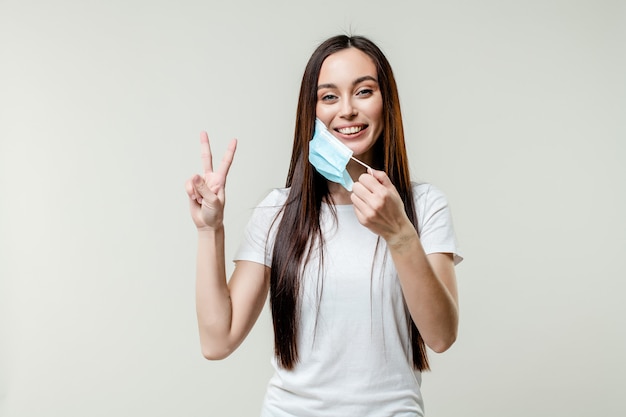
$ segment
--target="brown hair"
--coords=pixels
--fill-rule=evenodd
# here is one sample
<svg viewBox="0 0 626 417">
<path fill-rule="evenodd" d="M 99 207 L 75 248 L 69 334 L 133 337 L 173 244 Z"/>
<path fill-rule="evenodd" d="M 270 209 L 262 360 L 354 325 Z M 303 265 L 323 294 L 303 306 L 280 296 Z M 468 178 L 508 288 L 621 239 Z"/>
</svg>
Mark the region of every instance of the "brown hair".
<svg viewBox="0 0 626 417">
<path fill-rule="evenodd" d="M 376 66 L 378 80 L 383 102 L 383 116 L 384 128 L 374 147 L 373 168 L 385 171 L 402 198 L 407 215 L 417 230 L 417 221 L 409 172 L 398 92 L 391 66 L 380 49 L 366 37 L 340 35 L 328 39 L 319 45 L 308 61 L 303 75 L 298 103 L 292 154 L 286 184 L 290 189 L 286 202 L 281 211 L 282 215 L 277 231 L 270 277 L 270 303 L 274 327 L 275 353 L 281 367 L 292 370 L 298 359 L 297 342 L 299 315 L 299 304 L 300 278 L 303 267 L 310 259 L 312 251 L 315 247 L 323 248 L 324 243 L 320 225 L 321 202 L 330 198 L 326 180 L 308 163 L 309 142 L 313 135 L 316 112 L 318 80 L 322 64 L 329 55 L 347 48 L 357 48 L 369 56 Z M 413 321 L 409 320 L 409 332 L 412 346 L 414 367 L 421 371 L 429 369 L 425 345 Z"/>
</svg>

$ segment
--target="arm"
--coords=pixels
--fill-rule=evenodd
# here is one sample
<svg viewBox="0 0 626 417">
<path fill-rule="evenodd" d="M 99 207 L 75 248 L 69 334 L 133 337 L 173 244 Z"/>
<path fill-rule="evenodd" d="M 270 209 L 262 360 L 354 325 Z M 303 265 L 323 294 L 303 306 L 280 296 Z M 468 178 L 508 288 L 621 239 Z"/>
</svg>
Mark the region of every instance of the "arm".
<svg viewBox="0 0 626 417">
<path fill-rule="evenodd" d="M 399 276 L 404 296 L 410 313 L 426 344 L 433 350 L 440 353 L 448 349 L 456 339 L 458 328 L 458 298 L 454 265 L 451 254 L 437 253 L 426 255 L 413 225 L 409 222 L 410 230 L 407 226 L 406 234 L 400 233 L 396 236 L 389 238 L 388 245 Z"/>
<path fill-rule="evenodd" d="M 224 228 L 214 231 L 200 231 L 198 237 L 198 245 L 196 283 L 196 308 L 202 354 L 205 358 L 213 360 L 222 359 L 228 356 L 242 343 L 261 313 L 269 290 L 269 268 L 261 264 L 248 261 L 238 261 L 231 277 L 227 284 L 224 261 Z"/>
<path fill-rule="evenodd" d="M 198 232 L 198 245 L 196 279 L 196 306 L 202 353 L 208 359 L 222 359 L 234 351 L 242 342 L 256 321 L 263 307 L 269 287 L 269 268 L 253 262 L 241 261 L 237 263 L 231 279 L 227 282 L 225 266 L 223 212 L 224 210 L 226 177 L 236 151 L 236 140 L 231 142 L 218 170 L 213 171 L 210 147 L 207 135 L 203 133 L 201 137 L 202 157 L 205 176 L 194 175 L 186 184 L 186 190 L 189 197 L 191 215 Z"/>
<path fill-rule="evenodd" d="M 418 235 L 406 214 L 400 196 L 383 171 L 372 171 L 371 175 L 363 174 L 353 189 L 352 199 L 359 222 L 386 240 L 397 271 L 405 300 L 412 318 L 427 345 L 436 352 L 442 352 L 448 349 L 456 339 L 458 328 L 458 299 L 454 266 L 451 254 L 438 253 L 426 255 Z"/>
</svg>

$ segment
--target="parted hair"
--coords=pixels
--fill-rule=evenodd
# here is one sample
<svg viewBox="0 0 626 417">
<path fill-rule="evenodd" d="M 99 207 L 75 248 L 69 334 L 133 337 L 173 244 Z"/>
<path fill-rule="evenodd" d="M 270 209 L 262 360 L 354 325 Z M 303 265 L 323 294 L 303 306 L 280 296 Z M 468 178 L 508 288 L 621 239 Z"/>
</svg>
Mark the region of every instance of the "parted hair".
<svg viewBox="0 0 626 417">
<path fill-rule="evenodd" d="M 391 66 L 380 48 L 367 38 L 360 36 L 337 35 L 326 40 L 315 49 L 306 66 L 302 79 L 298 102 L 292 153 L 286 184 L 289 189 L 287 200 L 281 209 L 274 246 L 270 277 L 270 303 L 274 332 L 274 349 L 278 364 L 285 369 L 293 369 L 298 360 L 297 336 L 299 331 L 300 303 L 300 282 L 304 265 L 309 262 L 314 248 L 323 249 L 317 252 L 323 254 L 324 238 L 321 231 L 320 216 L 323 200 L 332 204 L 326 179 L 319 174 L 308 161 L 310 141 L 313 135 L 316 112 L 318 80 L 323 61 L 330 55 L 347 48 L 356 48 L 368 55 L 376 66 L 378 82 L 383 102 L 383 131 L 374 145 L 373 167 L 386 173 L 402 198 L 407 216 L 417 230 L 417 220 L 409 171 L 398 91 Z M 409 332 L 411 341 L 413 366 L 420 371 L 429 370 L 427 354 L 424 342 L 413 321 L 409 320 Z"/>
</svg>

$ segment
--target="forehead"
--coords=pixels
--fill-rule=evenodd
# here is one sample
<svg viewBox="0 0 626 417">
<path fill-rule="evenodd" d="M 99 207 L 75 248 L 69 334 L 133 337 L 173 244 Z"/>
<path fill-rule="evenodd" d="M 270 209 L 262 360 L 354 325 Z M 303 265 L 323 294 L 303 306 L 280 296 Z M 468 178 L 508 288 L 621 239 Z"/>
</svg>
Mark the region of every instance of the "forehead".
<svg viewBox="0 0 626 417">
<path fill-rule="evenodd" d="M 377 79 L 377 74 L 376 67 L 372 58 L 357 48 L 351 47 L 337 52 L 330 55 L 323 61 L 318 81 L 318 85 L 327 83 L 338 84 L 342 82 L 347 82 L 351 83 L 358 78 L 365 76 L 370 76 Z"/>
</svg>

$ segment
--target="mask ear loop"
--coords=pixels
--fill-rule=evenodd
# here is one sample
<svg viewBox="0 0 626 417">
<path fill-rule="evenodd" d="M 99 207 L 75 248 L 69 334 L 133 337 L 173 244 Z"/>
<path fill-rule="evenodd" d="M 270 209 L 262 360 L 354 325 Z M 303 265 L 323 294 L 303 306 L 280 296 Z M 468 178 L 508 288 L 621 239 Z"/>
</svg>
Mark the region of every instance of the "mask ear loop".
<svg viewBox="0 0 626 417">
<path fill-rule="evenodd" d="M 371 167 L 357 159 L 351 156 L 350 159 L 351 159 L 360 164 L 366 168 L 368 173 L 371 174 L 373 170 Z"/>
</svg>

